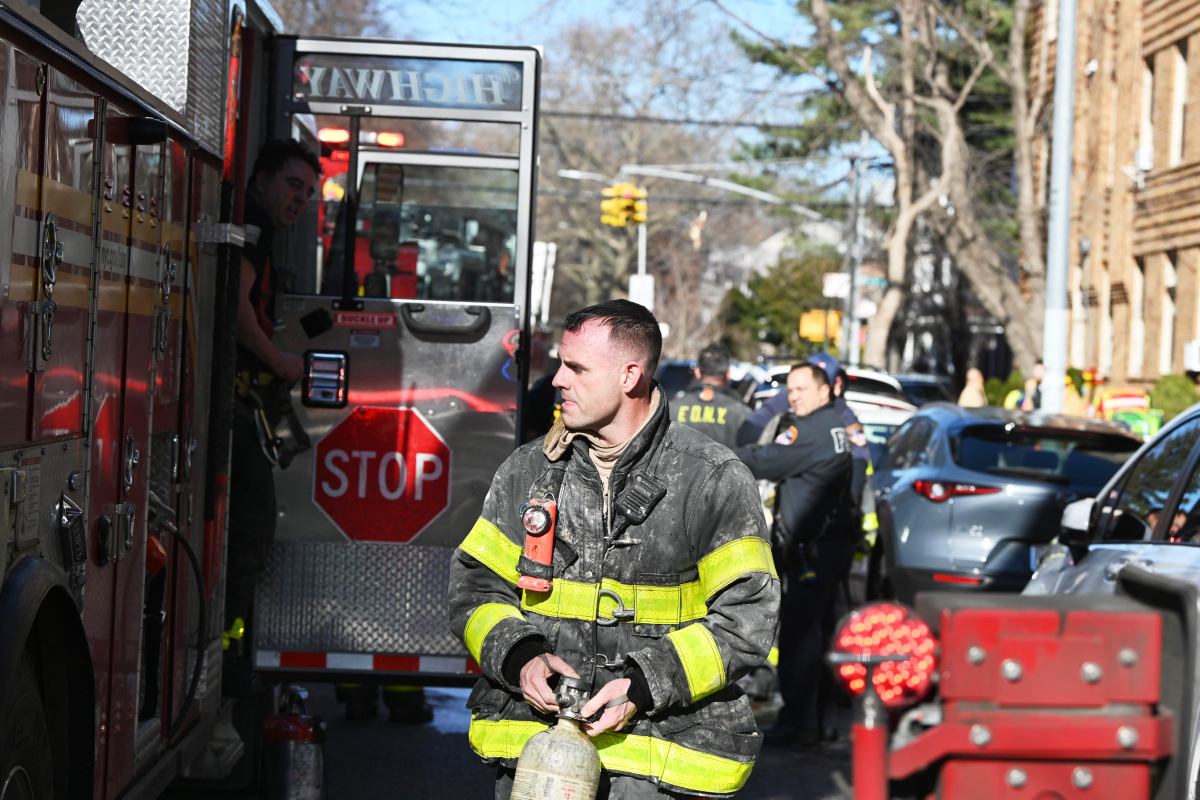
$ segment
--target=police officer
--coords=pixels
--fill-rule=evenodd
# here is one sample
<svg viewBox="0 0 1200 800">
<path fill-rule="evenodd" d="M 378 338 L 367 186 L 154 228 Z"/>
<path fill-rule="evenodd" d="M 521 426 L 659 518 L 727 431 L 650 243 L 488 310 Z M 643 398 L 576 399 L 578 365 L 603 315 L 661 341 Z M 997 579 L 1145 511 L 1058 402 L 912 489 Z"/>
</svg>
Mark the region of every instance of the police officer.
<svg viewBox="0 0 1200 800">
<path fill-rule="evenodd" d="M 730 358 L 728 350 L 720 344 L 711 344 L 700 352 L 695 370 L 695 381 L 688 388 L 677 393 L 672 401 L 674 420 L 699 430 L 718 442 L 730 448 L 736 447 L 736 433 L 751 413 L 748 407 L 728 385 Z"/>
<path fill-rule="evenodd" d="M 834 405 L 841 418 L 851 450 L 853 465 L 851 496 L 858 504 L 854 512 L 856 528 L 862 526 L 864 514 L 874 515 L 874 497 L 868 482 L 869 473 L 873 472 L 865 429 L 845 399 L 847 377 L 839 362 L 826 352 L 817 352 L 807 359 L 808 363 L 818 366 L 826 373 L 833 389 Z"/>
<path fill-rule="evenodd" d="M 776 725 L 765 733 L 767 743 L 815 742 L 819 737 L 817 726 L 818 687 L 823 674 L 822 620 L 839 576 L 845 572 L 855 545 L 851 490 L 852 459 L 844 425 L 835 404 L 829 375 L 818 365 L 804 363 L 794 367 L 787 378 L 787 398 L 790 410 L 778 418 L 772 443 L 742 447 L 736 452 L 758 479 L 779 481 L 772 534 L 784 582 L 779 643 L 779 682 L 783 703 Z"/>
</svg>

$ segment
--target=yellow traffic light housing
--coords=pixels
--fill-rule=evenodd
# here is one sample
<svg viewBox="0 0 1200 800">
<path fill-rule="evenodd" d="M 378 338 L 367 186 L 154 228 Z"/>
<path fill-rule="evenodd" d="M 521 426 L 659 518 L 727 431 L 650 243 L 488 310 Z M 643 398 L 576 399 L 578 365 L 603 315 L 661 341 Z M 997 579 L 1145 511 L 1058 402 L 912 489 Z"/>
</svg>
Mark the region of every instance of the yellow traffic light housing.
<svg viewBox="0 0 1200 800">
<path fill-rule="evenodd" d="M 605 199 L 601 201 L 601 223 L 615 227 L 625 227 L 631 224 L 645 224 L 647 214 L 646 191 L 631 183 L 619 183 L 601 190 Z"/>
<path fill-rule="evenodd" d="M 615 188 L 606 188 L 601 192 L 605 195 L 605 199 L 601 201 L 601 223 L 607 225 L 615 227 L 626 227 L 628 223 L 628 217 L 627 200 L 623 197 L 613 195 Z"/>
</svg>

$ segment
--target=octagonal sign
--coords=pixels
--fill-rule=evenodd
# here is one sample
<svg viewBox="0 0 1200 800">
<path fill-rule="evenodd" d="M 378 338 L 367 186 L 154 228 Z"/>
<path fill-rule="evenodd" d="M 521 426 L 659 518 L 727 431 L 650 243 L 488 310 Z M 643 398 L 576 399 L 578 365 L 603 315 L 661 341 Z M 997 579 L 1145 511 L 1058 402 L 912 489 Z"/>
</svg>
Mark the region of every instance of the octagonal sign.
<svg viewBox="0 0 1200 800">
<path fill-rule="evenodd" d="M 450 490 L 451 452 L 446 443 L 415 408 L 357 406 L 317 444 L 313 480 L 313 502 L 346 537 L 355 540 L 405 543 L 416 537 L 448 506 Z"/>
</svg>

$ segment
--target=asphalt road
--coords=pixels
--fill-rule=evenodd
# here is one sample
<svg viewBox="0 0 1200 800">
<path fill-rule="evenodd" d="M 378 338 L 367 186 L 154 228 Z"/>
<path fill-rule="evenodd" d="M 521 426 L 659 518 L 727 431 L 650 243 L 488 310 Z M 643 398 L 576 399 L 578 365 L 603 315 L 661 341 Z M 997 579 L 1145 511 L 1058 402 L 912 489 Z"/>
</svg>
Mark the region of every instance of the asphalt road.
<svg viewBox="0 0 1200 800">
<path fill-rule="evenodd" d="M 384 715 L 374 720 L 346 722 L 329 686 L 313 686 L 311 697 L 312 711 L 326 718 L 329 734 L 326 752 L 326 777 L 328 800 L 351 798 L 491 798 L 495 773 L 470 751 L 466 738 L 469 715 L 465 705 L 468 689 L 428 689 L 426 695 L 436 711 L 432 724 L 417 726 L 390 723 Z M 834 773 L 849 776 L 849 750 L 843 742 L 805 750 L 765 748 L 747 786 L 737 797 L 747 800 L 832 800 L 843 797 Z M 761 710 L 764 724 L 770 720 L 771 708 Z"/>
<path fill-rule="evenodd" d="M 310 685 L 310 711 L 327 721 L 328 737 L 325 752 L 326 800 L 372 800 L 377 797 L 400 800 L 442 800 L 446 798 L 492 798 L 495 773 L 474 755 L 466 742 L 469 714 L 465 706 L 468 690 L 456 688 L 428 688 L 427 696 L 436 713 L 432 724 L 411 726 L 389 722 L 381 706 L 379 718 L 352 722 L 345 720 L 342 706 L 334 700 L 332 685 Z M 843 741 L 808 749 L 764 748 L 747 786 L 738 795 L 739 800 L 840 800 L 849 794 L 841 789 L 849 783 L 849 747 L 843 742 L 848 724 L 847 712 L 836 712 L 834 725 L 842 728 Z M 251 800 L 251 796 L 175 790 L 167 792 L 161 800 Z M 769 724 L 774 712 L 769 705 L 759 709 L 760 725 Z"/>
</svg>

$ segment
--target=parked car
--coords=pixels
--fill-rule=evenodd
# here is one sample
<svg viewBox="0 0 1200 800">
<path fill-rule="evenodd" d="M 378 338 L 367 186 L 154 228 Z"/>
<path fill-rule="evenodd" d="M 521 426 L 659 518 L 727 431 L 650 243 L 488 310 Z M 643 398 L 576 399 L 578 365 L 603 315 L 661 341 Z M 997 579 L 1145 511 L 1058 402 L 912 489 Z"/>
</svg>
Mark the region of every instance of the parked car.
<svg viewBox="0 0 1200 800">
<path fill-rule="evenodd" d="M 1116 425 L 1079 418 L 990 408 L 964 409 L 949 403 L 933 403 L 917 411 L 888 441 L 886 456 L 875 467 L 876 504 L 880 527 L 868 569 L 867 590 L 870 596 L 892 596 L 909 603 L 917 591 L 936 588 L 1019 591 L 1029 579 L 1042 551 L 1058 531 L 1063 507 L 1080 497 L 1093 496 L 1139 446 L 1139 440 Z"/>
<path fill-rule="evenodd" d="M 660 361 L 654 377 L 661 386 L 664 396 L 668 398 L 672 397 L 678 392 L 687 388 L 694 379 L 694 371 L 696 364 L 694 360 L 676 359 Z"/>
<path fill-rule="evenodd" d="M 1200 403 L 1178 415 L 1147 443 L 1094 495 L 1075 501 L 1062 512 L 1059 540 L 1044 553 L 1033 578 L 1025 590 L 1025 594 L 1113 594 L 1118 571 L 1131 564 L 1160 575 L 1200 584 Z"/>
<path fill-rule="evenodd" d="M 957 398 L 951 389 L 950 380 L 946 376 L 923 374 L 899 374 L 895 377 L 908 400 L 918 406 L 933 402 L 956 402 Z"/>
</svg>

